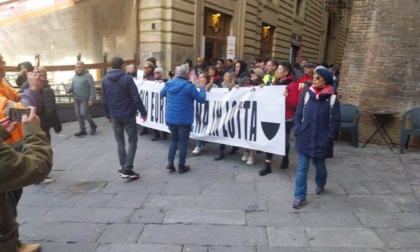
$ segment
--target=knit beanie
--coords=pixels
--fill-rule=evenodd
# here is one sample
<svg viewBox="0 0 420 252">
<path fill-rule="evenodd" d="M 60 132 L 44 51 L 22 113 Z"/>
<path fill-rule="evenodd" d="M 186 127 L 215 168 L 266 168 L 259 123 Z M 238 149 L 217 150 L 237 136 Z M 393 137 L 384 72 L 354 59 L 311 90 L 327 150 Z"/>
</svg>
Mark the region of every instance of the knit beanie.
<svg viewBox="0 0 420 252">
<path fill-rule="evenodd" d="M 164 77 L 164 72 L 162 68 L 155 68 L 154 72 L 157 73 L 155 72 L 159 72 L 162 78 Z"/>
<path fill-rule="evenodd" d="M 330 71 L 324 68 L 319 68 L 315 71 L 318 75 L 322 76 L 325 81 L 327 85 L 332 85 L 333 83 L 333 79 L 332 75 Z"/>
</svg>

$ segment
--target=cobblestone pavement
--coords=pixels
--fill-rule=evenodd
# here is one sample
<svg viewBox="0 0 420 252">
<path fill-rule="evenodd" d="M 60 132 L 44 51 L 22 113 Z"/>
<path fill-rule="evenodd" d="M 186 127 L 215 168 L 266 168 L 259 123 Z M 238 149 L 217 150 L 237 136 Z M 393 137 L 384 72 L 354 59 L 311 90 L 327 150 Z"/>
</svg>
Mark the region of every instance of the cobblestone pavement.
<svg viewBox="0 0 420 252">
<path fill-rule="evenodd" d="M 419 207 L 420 185 L 420 150 L 411 148 L 403 155 L 391 153 L 388 147 L 370 144 L 363 148 L 353 148 L 349 142 L 337 141 L 335 149 L 335 157 L 327 161 L 329 176 L 325 195 L 315 195 L 312 168 L 309 176 L 308 203 L 300 210 L 292 209 L 296 155 L 292 150 L 290 168 L 283 170 L 278 169 L 282 157 L 275 156 L 273 163 L 274 172 L 262 178 L 257 172 L 263 165 L 264 153 L 257 154 L 257 165 L 251 166 L 241 161 L 241 153 L 226 156 L 225 160 L 213 161 L 218 145 L 208 143 L 208 149 L 200 156 L 187 158 L 187 162 L 193 170 L 185 174 L 171 173 L 165 169 L 169 140 L 151 142 L 152 134 L 140 137 L 134 169 L 142 175 L 138 181 L 128 181 L 120 178 L 115 142 L 110 125 L 105 118 L 95 118 L 99 126 L 97 135 L 79 138 L 72 136 L 77 130 L 77 122 L 64 123 L 63 136 L 53 135 L 54 165 L 51 176 L 56 177 L 56 181 L 46 185 L 34 185 L 26 188 L 18 209 L 21 239 L 25 242 L 41 242 L 44 252 L 116 252 L 142 251 L 151 252 L 385 252 L 420 252 L 420 218 Z M 195 140 L 190 142 L 189 154 L 193 149 Z"/>
</svg>

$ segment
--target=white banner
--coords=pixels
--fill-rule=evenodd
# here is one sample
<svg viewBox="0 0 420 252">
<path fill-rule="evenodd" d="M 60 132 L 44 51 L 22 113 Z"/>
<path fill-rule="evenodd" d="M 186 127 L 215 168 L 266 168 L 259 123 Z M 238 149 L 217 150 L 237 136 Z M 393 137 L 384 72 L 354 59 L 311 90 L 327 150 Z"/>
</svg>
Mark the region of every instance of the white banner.
<svg viewBox="0 0 420 252">
<path fill-rule="evenodd" d="M 285 107 L 284 86 L 268 86 L 262 88 L 256 87 L 254 92 L 250 90 L 253 89 L 244 87 L 237 89 L 233 88 L 230 92 L 227 88 L 213 88 L 210 92 L 206 92 L 206 102 L 202 104 L 195 102 L 195 116 L 190 137 L 195 139 L 251 149 L 258 150 L 275 154 L 284 155 L 285 151 Z M 148 119 L 144 123 L 139 116 L 136 121 L 142 125 L 147 127 L 169 132 L 165 122 L 165 108 L 166 98 L 160 98 L 160 91 L 166 84 L 153 81 L 147 81 L 143 83 L 136 83 L 139 89 L 140 95 L 148 113 Z"/>
</svg>

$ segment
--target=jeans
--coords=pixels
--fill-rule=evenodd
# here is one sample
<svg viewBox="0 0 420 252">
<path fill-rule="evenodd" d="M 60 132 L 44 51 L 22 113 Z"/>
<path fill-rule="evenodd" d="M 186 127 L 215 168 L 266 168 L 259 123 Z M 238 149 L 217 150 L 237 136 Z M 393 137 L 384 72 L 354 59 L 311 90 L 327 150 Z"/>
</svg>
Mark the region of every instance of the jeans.
<svg viewBox="0 0 420 252">
<path fill-rule="evenodd" d="M 181 165 L 185 165 L 186 160 L 187 152 L 189 137 L 191 129 L 191 125 L 181 125 L 167 124 L 169 129 L 171 133 L 171 139 L 169 147 L 168 158 L 168 164 L 173 165 L 178 145 L 179 143 L 179 160 L 178 164 Z"/>
<path fill-rule="evenodd" d="M 118 154 L 120 166 L 127 169 L 133 169 L 133 164 L 136 152 L 138 139 L 136 117 L 129 117 L 128 118 L 116 119 L 112 119 L 112 124 L 114 131 L 114 136 L 117 143 L 118 149 Z M 129 145 L 128 150 L 126 153 L 125 143 L 124 128 L 128 136 L 128 143 Z"/>
<path fill-rule="evenodd" d="M 296 174 L 295 195 L 295 199 L 306 200 L 307 190 L 307 177 L 309 166 L 309 162 L 310 158 L 305 155 L 298 153 L 298 162 Z M 317 187 L 325 187 L 327 179 L 327 169 L 325 163 L 325 158 L 313 158 L 313 164 L 315 167 L 315 182 Z"/>
<path fill-rule="evenodd" d="M 96 125 L 95 123 L 88 112 L 88 104 L 89 98 L 74 98 L 74 100 L 75 114 L 78 119 L 79 124 L 81 132 L 86 130 L 85 123 L 85 119 L 88 121 L 91 127 L 96 127 Z"/>
<path fill-rule="evenodd" d="M 286 121 L 285 135 L 286 149 L 285 155 L 284 157 L 288 158 L 289 153 L 290 149 L 290 140 L 289 142 L 291 130 L 293 128 L 294 124 L 294 122 L 292 121 Z M 271 161 L 273 157 L 273 154 L 271 153 L 266 153 L 266 160 L 270 160 Z"/>
<path fill-rule="evenodd" d="M 197 140 L 196 143 L 196 147 L 197 147 L 201 148 L 205 146 L 206 142 L 201 140 Z"/>
</svg>

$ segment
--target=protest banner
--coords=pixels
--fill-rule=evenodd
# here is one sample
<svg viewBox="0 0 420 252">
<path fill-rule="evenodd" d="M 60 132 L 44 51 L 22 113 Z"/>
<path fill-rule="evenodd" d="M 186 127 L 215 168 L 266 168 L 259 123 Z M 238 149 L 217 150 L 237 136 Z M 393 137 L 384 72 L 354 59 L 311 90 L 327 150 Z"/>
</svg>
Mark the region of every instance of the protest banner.
<svg viewBox="0 0 420 252">
<path fill-rule="evenodd" d="M 192 126 L 191 138 L 205 141 L 263 151 L 275 154 L 284 155 L 285 151 L 285 97 L 283 94 L 286 86 L 268 86 L 263 88 L 257 87 L 254 88 L 250 87 L 234 88 L 230 90 L 226 88 L 213 88 L 210 92 L 206 92 L 206 102 L 202 104 L 195 102 L 195 111 L 194 122 Z M 138 124 L 151 128 L 169 132 L 168 128 L 165 123 L 165 104 L 166 98 L 160 97 L 160 91 L 166 84 L 153 81 L 146 81 L 142 83 L 136 83 L 139 89 L 140 95 L 148 113 L 148 119 L 144 123 L 138 116 L 137 120 Z"/>
</svg>

